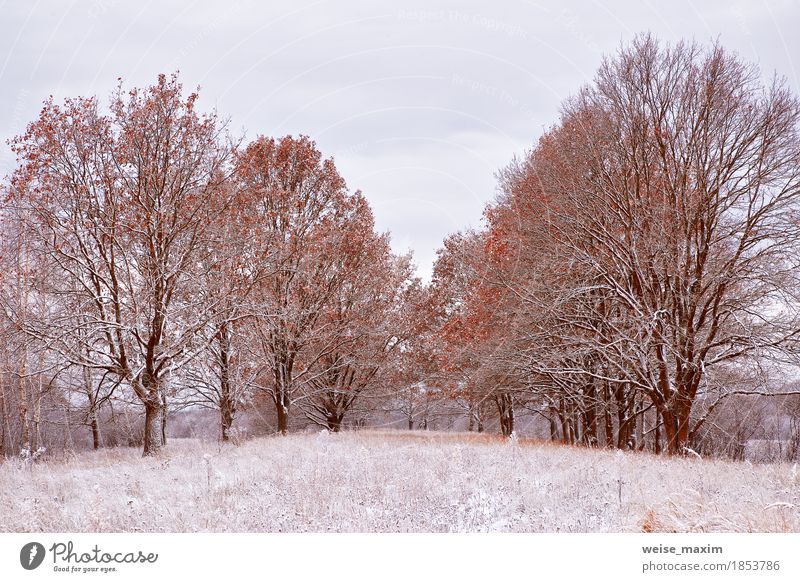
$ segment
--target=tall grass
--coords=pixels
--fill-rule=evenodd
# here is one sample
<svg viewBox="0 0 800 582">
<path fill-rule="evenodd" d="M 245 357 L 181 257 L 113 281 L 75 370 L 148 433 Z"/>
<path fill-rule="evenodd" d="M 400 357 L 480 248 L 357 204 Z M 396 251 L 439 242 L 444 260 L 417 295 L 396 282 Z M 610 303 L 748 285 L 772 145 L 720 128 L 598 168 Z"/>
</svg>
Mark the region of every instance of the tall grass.
<svg viewBox="0 0 800 582">
<path fill-rule="evenodd" d="M 335 434 L 320 433 L 256 439 L 234 447 L 196 440 L 173 440 L 159 458 L 142 458 L 139 449 L 118 448 L 80 454 L 63 460 L 27 464 L 8 462 L 0 466 L 0 531 L 161 532 L 229 531 L 240 532 L 314 531 L 401 532 L 714 531 L 800 531 L 800 473 L 795 465 L 756 465 L 713 460 L 660 458 L 651 455 L 581 449 L 522 441 L 510 442 L 486 436 L 385 431 Z"/>
</svg>

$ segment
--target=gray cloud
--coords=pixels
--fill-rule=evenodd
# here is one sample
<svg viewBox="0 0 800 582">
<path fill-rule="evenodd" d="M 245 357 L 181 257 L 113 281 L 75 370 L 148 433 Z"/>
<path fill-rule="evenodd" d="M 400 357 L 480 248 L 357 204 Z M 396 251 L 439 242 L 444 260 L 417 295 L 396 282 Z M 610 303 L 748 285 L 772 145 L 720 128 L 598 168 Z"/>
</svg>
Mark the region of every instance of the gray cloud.
<svg viewBox="0 0 800 582">
<path fill-rule="evenodd" d="M 665 39 L 692 38 L 702 41 L 715 39 L 761 65 L 767 76 L 777 69 L 797 90 L 800 41 L 793 30 L 800 19 L 799 1 L 675 2 L 503 2 L 407 1 L 402 4 L 361 1 L 275 1 L 233 0 L 223 2 L 80 0 L 72 2 L 4 3 L 0 32 L 0 135 L 4 139 L 21 132 L 47 96 L 107 95 L 121 76 L 129 86 L 150 84 L 158 73 L 179 69 L 186 87 L 202 86 L 201 103 L 230 117 L 234 132 L 246 127 L 248 138 L 260 134 L 309 133 L 324 152 L 335 157 L 351 188 L 363 190 L 373 204 L 379 228 L 391 231 L 396 250 L 414 249 L 422 275 L 428 276 L 436 248 L 447 233 L 480 223 L 482 210 L 495 194 L 494 172 L 534 143 L 544 128 L 557 120 L 560 102 L 592 77 L 603 56 L 640 31 L 650 30 Z M 0 150 L 0 173 L 13 168 L 13 158 L 5 145 Z"/>
</svg>

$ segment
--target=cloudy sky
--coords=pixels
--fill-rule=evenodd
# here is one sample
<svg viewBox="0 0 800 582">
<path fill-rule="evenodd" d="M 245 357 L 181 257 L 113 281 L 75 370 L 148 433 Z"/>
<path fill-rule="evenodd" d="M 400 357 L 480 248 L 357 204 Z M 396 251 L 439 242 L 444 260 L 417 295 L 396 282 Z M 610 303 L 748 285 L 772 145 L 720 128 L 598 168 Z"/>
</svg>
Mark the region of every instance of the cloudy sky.
<svg viewBox="0 0 800 582">
<path fill-rule="evenodd" d="M 47 96 L 108 95 L 120 76 L 127 86 L 152 84 L 158 73 L 179 70 L 185 87 L 201 86 L 201 104 L 230 118 L 231 129 L 248 137 L 304 133 L 313 137 L 324 154 L 333 157 L 351 189 L 361 189 L 372 203 L 379 229 L 391 231 L 396 251 L 413 250 L 422 276 L 428 277 L 436 249 L 448 233 L 480 224 L 482 210 L 495 194 L 494 173 L 533 144 L 544 128 L 557 120 L 560 102 L 591 79 L 601 59 L 637 33 L 648 30 L 668 41 L 689 37 L 706 43 L 716 38 L 746 59 L 758 62 L 767 77 L 776 70 L 800 90 L 800 39 L 800 0 L 538 2 L 521 0 L 479 1 L 255 0 L 201 1 L 141 0 L 132 3 L 120 0 L 0 1 L 0 139 L 19 134 Z M 4 142 L 0 151 L 0 174 L 12 170 L 14 159 Z"/>
</svg>

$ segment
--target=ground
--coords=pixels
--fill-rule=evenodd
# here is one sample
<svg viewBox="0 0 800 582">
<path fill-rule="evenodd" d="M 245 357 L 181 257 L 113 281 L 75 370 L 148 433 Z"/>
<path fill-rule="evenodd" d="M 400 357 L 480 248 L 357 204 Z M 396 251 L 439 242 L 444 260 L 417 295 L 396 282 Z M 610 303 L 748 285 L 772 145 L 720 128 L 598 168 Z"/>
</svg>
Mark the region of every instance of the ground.
<svg viewBox="0 0 800 582">
<path fill-rule="evenodd" d="M 174 438 L 158 458 L 142 458 L 140 450 L 119 447 L 31 464 L 10 461 L 0 465 L 0 532 L 195 532 L 328 532 L 491 532 L 800 531 L 800 473 L 796 464 L 760 465 L 694 458 L 668 459 L 646 454 L 591 450 L 468 434 L 386 432 L 324 433 L 253 439 L 238 446 Z"/>
</svg>

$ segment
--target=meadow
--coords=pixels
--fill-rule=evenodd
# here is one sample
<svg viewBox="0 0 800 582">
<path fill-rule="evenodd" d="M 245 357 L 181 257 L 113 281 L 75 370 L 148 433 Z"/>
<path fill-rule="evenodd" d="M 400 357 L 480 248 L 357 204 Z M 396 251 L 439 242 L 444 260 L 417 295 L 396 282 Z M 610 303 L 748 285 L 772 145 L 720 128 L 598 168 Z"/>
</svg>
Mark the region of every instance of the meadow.
<svg viewBox="0 0 800 582">
<path fill-rule="evenodd" d="M 193 439 L 173 439 L 158 457 L 142 457 L 140 448 L 110 448 L 31 463 L 12 459 L 0 465 L 0 532 L 644 532 L 800 532 L 800 473 L 796 464 L 754 464 L 710 459 L 657 457 L 649 454 L 585 449 L 487 435 L 396 431 L 364 431 L 335 434 L 325 432 L 258 438 L 234 446 Z"/>
</svg>

